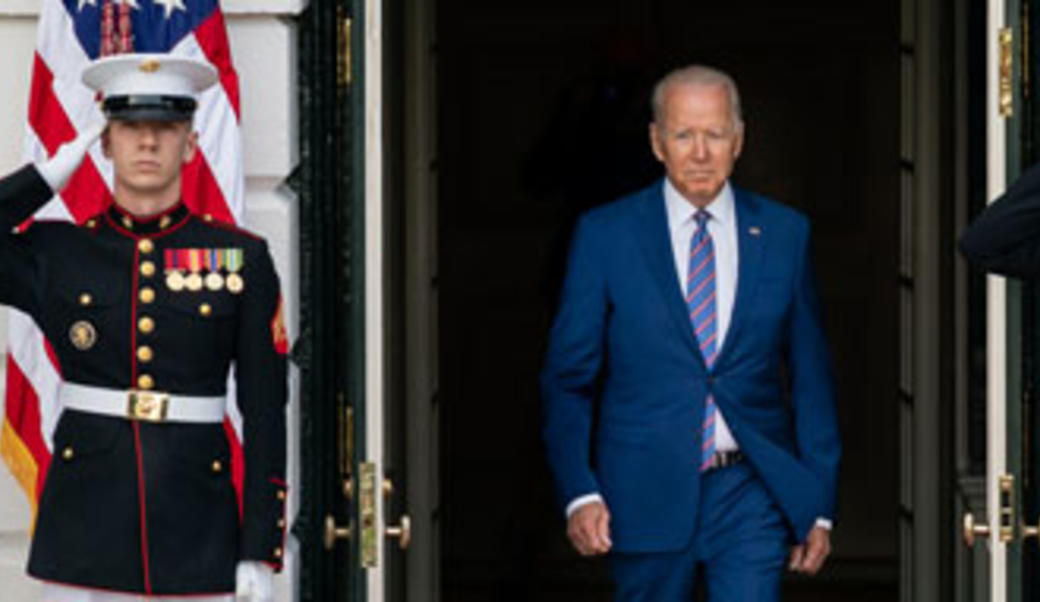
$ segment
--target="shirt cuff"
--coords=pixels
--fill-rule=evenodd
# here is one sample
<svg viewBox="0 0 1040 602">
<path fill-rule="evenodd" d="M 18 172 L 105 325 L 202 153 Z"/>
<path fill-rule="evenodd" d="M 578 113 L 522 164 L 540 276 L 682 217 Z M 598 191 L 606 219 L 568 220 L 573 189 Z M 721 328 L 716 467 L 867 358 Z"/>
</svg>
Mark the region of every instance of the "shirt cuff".
<svg viewBox="0 0 1040 602">
<path fill-rule="evenodd" d="M 570 502 L 566 508 L 566 517 L 569 519 L 572 515 L 575 512 L 580 508 L 591 503 L 598 502 L 602 503 L 604 498 L 598 493 L 592 493 L 577 497 Z"/>
<path fill-rule="evenodd" d="M 829 531 L 833 531 L 833 520 L 821 517 L 817 517 L 815 524 L 815 527 L 819 527 Z"/>
</svg>

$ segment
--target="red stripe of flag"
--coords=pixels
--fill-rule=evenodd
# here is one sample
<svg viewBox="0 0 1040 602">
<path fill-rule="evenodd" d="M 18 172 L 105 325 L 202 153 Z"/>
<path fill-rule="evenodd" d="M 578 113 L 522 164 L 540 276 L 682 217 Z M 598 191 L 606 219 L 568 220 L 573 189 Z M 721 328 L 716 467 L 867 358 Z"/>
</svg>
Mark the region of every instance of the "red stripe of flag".
<svg viewBox="0 0 1040 602">
<path fill-rule="evenodd" d="M 34 70 L 29 109 L 29 122 L 37 137 L 49 155 L 53 155 L 59 145 L 75 138 L 76 131 L 60 102 L 53 92 L 53 74 L 37 52 L 34 62 Z M 112 199 L 110 192 L 102 177 L 91 160 L 87 159 L 70 180 L 63 192 L 67 208 L 77 222 L 81 222 L 102 210 L 110 204 Z"/>
<path fill-rule="evenodd" d="M 208 163 L 204 159 L 200 151 L 189 164 L 184 166 L 182 173 L 182 196 L 185 203 L 193 213 L 197 215 L 210 214 L 217 220 L 235 225 L 235 220 Z"/>
<path fill-rule="evenodd" d="M 206 57 L 218 70 L 222 86 L 237 117 L 240 122 L 240 102 L 238 78 L 234 69 L 224 19 L 222 12 L 218 7 L 213 13 L 196 28 L 194 33 L 199 45 Z"/>
<path fill-rule="evenodd" d="M 37 51 L 34 57 L 33 73 L 29 104 L 29 121 L 38 138 L 49 154 L 53 154 L 60 144 L 73 139 L 76 135 L 76 131 L 57 98 L 53 93 L 53 74 Z"/>
<path fill-rule="evenodd" d="M 51 457 L 40 428 L 41 421 L 39 399 L 31 384 L 12 357 L 8 355 L 6 375 L 6 403 L 5 412 L 7 420 L 31 453 L 37 464 L 36 500 L 39 499 Z"/>
<path fill-rule="evenodd" d="M 224 423 L 224 428 L 231 452 L 232 483 L 238 495 L 238 501 L 239 517 L 241 521 L 243 514 L 243 503 L 244 467 L 245 461 L 244 459 L 243 448 L 233 425 L 229 419 L 225 418 Z"/>
</svg>

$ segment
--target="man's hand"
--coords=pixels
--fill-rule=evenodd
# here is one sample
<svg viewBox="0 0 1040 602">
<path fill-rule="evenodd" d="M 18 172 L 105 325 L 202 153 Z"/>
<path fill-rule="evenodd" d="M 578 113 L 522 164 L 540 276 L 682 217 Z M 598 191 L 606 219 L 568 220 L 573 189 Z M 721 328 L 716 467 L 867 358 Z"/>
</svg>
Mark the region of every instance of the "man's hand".
<svg viewBox="0 0 1040 602">
<path fill-rule="evenodd" d="M 822 567 L 831 550 L 830 537 L 830 530 L 817 526 L 811 530 L 805 543 L 793 547 L 790 558 L 789 569 L 794 572 L 802 573 L 811 576 L 816 574 Z"/>
<path fill-rule="evenodd" d="M 567 534 L 575 549 L 584 556 L 591 556 L 605 554 L 610 550 L 612 545 L 609 526 L 610 514 L 604 502 L 596 501 L 585 505 L 575 510 L 568 520 Z"/>
</svg>

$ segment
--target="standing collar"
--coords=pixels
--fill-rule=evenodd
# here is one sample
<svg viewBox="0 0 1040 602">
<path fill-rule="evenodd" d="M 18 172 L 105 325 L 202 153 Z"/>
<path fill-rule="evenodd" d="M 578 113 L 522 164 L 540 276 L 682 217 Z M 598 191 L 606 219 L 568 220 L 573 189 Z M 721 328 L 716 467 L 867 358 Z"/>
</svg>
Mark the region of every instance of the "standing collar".
<svg viewBox="0 0 1040 602">
<path fill-rule="evenodd" d="M 679 227 L 692 219 L 697 210 L 695 206 L 684 198 L 666 176 L 663 184 L 668 223 L 670 231 L 674 231 Z M 722 225 L 732 224 L 735 217 L 735 204 L 733 190 L 728 179 L 717 195 L 705 208 L 709 213 L 714 221 Z"/>
<path fill-rule="evenodd" d="M 132 236 L 146 236 L 165 233 L 178 227 L 189 218 L 190 212 L 183 201 L 178 201 L 175 205 L 159 213 L 146 216 L 136 216 L 128 212 L 113 201 L 105 214 L 112 226 L 122 233 Z"/>
</svg>

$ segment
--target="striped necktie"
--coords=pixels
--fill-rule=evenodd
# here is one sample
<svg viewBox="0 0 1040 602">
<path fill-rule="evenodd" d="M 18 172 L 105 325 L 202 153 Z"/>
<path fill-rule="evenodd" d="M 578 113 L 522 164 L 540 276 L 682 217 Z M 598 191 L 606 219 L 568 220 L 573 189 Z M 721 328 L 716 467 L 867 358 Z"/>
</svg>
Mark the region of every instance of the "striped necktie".
<svg viewBox="0 0 1040 602">
<path fill-rule="evenodd" d="M 707 223 L 712 215 L 701 208 L 694 216 L 698 227 L 691 240 L 686 289 L 686 300 L 691 322 L 706 366 L 710 371 L 716 358 L 717 341 L 716 290 L 715 254 L 711 236 L 707 229 Z M 713 397 L 710 393 L 706 400 L 702 431 L 701 472 L 707 468 L 716 448 L 715 436 L 716 406 Z"/>
</svg>

